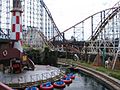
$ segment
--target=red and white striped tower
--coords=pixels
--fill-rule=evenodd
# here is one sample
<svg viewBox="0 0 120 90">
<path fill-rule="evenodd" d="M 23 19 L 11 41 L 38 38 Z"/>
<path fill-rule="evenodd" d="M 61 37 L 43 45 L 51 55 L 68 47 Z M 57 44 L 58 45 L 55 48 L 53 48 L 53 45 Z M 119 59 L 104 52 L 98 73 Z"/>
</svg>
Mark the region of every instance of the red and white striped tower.
<svg viewBox="0 0 120 90">
<path fill-rule="evenodd" d="M 23 52 L 22 43 L 22 12 L 21 1 L 19 0 L 13 0 L 13 10 L 11 10 L 12 15 L 11 24 L 11 30 L 10 37 L 12 40 L 16 40 L 16 42 L 14 44 L 14 48 L 16 48 L 22 52 Z"/>
</svg>

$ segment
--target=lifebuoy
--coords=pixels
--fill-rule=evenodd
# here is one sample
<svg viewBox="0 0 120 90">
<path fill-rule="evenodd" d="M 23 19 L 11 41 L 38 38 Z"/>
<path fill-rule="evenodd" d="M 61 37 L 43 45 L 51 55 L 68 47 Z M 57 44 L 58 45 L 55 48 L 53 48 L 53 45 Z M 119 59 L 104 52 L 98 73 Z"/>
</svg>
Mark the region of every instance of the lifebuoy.
<svg viewBox="0 0 120 90">
<path fill-rule="evenodd" d="M 3 52 L 3 56 L 7 56 L 8 53 L 7 50 L 4 50 Z"/>
</svg>

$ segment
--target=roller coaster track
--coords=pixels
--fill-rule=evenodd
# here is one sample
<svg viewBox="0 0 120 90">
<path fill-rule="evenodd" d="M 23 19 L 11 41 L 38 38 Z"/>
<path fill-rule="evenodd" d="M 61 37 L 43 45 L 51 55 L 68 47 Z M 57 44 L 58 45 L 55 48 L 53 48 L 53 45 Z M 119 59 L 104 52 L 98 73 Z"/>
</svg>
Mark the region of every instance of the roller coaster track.
<svg viewBox="0 0 120 90">
<path fill-rule="evenodd" d="M 28 39 L 24 41 L 28 41 L 28 40 L 32 42 L 33 42 L 34 46 L 36 46 L 37 49 L 38 47 L 39 49 L 40 45 L 35 45 L 34 41 L 35 42 L 38 43 L 39 41 L 50 48 L 51 49 L 55 48 L 54 47 L 53 44 L 49 41 L 47 41 L 47 37 L 42 33 L 44 32 L 41 32 L 41 31 L 37 29 L 32 28 L 29 30 L 25 32 L 27 33 L 24 33 L 23 37 L 26 39 Z M 50 19 L 51 23 L 52 21 L 53 31 L 53 38 L 55 34 L 59 34 L 60 37 L 57 39 L 62 39 L 63 37 L 63 36 L 60 32 L 57 26 L 54 21 L 52 16 L 48 8 L 44 2 L 42 1 L 44 0 L 39 0 L 42 6 L 45 10 L 47 14 Z M 32 38 L 37 36 L 38 34 L 38 38 L 42 39 L 42 41 L 38 40 L 36 42 L 37 37 L 36 39 Z M 25 42 L 25 43 L 29 45 L 29 42 Z M 32 30 L 33 29 L 35 30 Z"/>
<path fill-rule="evenodd" d="M 111 8 L 106 9 L 98 12 L 90 16 L 89 16 L 83 20 L 79 22 L 67 29 L 62 32 L 61 33 L 61 34 L 69 32 L 73 30 L 73 32 L 77 31 L 76 27 L 77 28 L 81 29 L 82 28 L 84 33 L 88 32 L 88 30 L 92 32 L 88 34 L 91 35 L 88 38 L 86 42 L 88 42 L 89 43 L 87 48 L 91 49 L 91 52 L 93 52 L 93 49 L 96 53 L 99 47 L 100 48 L 108 48 L 109 50 L 113 49 L 112 52 L 115 53 L 115 49 L 119 48 L 118 47 L 118 45 L 116 46 L 116 39 L 114 39 L 118 37 L 120 32 L 119 27 L 120 22 L 119 24 L 120 19 L 119 21 L 120 16 L 119 11 L 120 13 L 120 1 L 118 2 Z M 89 21 L 90 20 L 89 24 L 91 25 L 89 26 L 88 27 L 87 23 L 85 27 L 85 23 Z M 117 24 L 117 26 L 113 25 L 115 27 L 112 27 L 112 24 Z M 80 36 L 78 34 L 77 37 L 74 37 L 75 39 Z M 54 38 L 59 36 L 59 34 L 55 36 L 54 37 Z M 101 47 L 102 44 L 103 44 L 105 45 Z M 83 45 L 83 48 L 81 49 L 85 49 Z M 118 28 L 118 30 L 114 29 L 117 28 Z M 118 40 L 117 40 L 118 43 L 120 41 Z M 106 41 L 106 37 L 108 38 Z M 109 45 L 113 44 L 112 45 L 112 46 Z M 116 22 L 114 21 L 117 20 Z M 110 35 L 108 34 L 111 33 Z M 51 38 L 50 41 L 52 40 Z M 82 51 L 84 50 L 80 50 Z M 89 27 L 91 28 L 88 28 Z"/>
<path fill-rule="evenodd" d="M 40 2 L 45 9 L 48 15 L 52 22 L 53 26 L 57 32 L 57 33 L 62 40 L 62 36 L 63 37 L 61 32 L 59 30 L 53 19 L 51 14 L 49 10 L 43 1 L 44 0 L 40 0 Z"/>
<path fill-rule="evenodd" d="M 83 23 L 89 19 L 95 19 L 94 18 L 95 16 L 100 14 L 100 22 L 99 20 L 96 24 L 96 26 L 94 26 L 94 28 L 93 27 L 93 23 L 92 20 L 91 21 L 91 26 L 89 27 L 92 27 L 91 29 L 93 29 L 92 31 L 92 35 L 88 38 L 88 40 L 92 40 L 96 39 L 99 34 L 107 24 L 111 18 L 112 19 L 119 11 L 120 7 L 119 5 L 120 1 L 118 2 L 111 8 L 106 9 L 96 13 L 90 16 L 89 16 L 83 20 L 79 22 L 67 29 L 60 33 L 62 34 L 68 31 L 69 31 L 74 28 Z M 61 34 L 57 34 L 59 35 L 53 36 L 55 37 L 53 38 L 57 37 Z M 101 16 L 104 14 L 105 14 L 105 16 Z M 49 40 L 52 40 L 54 38 L 51 39 Z"/>
<path fill-rule="evenodd" d="M 60 36 L 60 41 L 64 39 L 66 44 L 68 43 L 72 41 L 70 41 L 63 37 L 64 33 L 66 33 L 73 30 L 76 33 L 78 26 L 80 30 L 82 27 L 83 33 L 83 34 L 89 31 L 91 31 L 91 32 L 87 38 L 88 38 L 86 42 L 90 43 L 89 44 L 87 48 L 88 48 L 88 52 L 91 53 L 94 51 L 97 52 L 97 49 L 100 48 L 104 48 L 104 46 L 112 51 L 113 53 L 117 47 L 113 47 L 115 43 L 112 42 L 111 39 L 107 41 L 104 41 L 102 40 L 102 36 L 101 33 L 104 33 L 105 28 L 107 31 L 108 34 L 109 30 L 108 28 L 107 30 L 106 27 L 113 18 L 119 14 L 119 8 L 120 10 L 119 3 L 119 2 L 111 8 L 106 9 L 98 12 L 94 14 L 89 16 L 83 20 L 79 22 L 67 29 L 62 32 L 60 32 L 55 23 L 49 10 L 43 1 L 44 0 L 40 0 L 40 2 L 43 7 L 47 13 L 49 18 L 50 18 L 53 25 L 54 30 L 53 35 L 53 38 L 50 38 L 47 42 L 47 40 L 44 34 L 38 30 L 39 31 L 35 31 L 38 32 L 39 36 L 39 38 L 42 38 L 42 43 L 43 41 L 45 45 L 51 48 L 52 48 L 56 47 L 51 43 L 52 39 L 54 44 L 54 42 L 55 38 L 59 38 Z M 84 46 L 85 44 L 81 46 L 80 47 L 75 45 L 67 47 L 70 50 L 77 53 L 83 52 L 83 53 L 85 52 L 85 48 Z M 89 21 L 90 26 L 85 26 L 86 22 L 88 22 L 90 19 L 90 23 Z M 77 37 L 73 37 L 77 40 L 76 41 L 78 40 L 76 39 L 78 36 L 79 39 L 79 34 L 75 36 L 77 36 Z M 100 46 L 104 43 L 106 44 L 103 46 L 102 47 Z M 98 37 L 101 35 L 101 38 L 98 39 Z M 57 32 L 57 35 L 54 33 L 55 32 Z M 105 37 L 103 37 L 104 40 L 105 40 Z M 62 43 L 66 46 L 64 43 L 64 42 Z M 110 45 L 112 44 L 112 46 L 110 46 Z M 117 19 L 119 19 L 118 17 Z M 96 20 L 97 18 L 97 22 Z M 109 48 L 109 46 L 111 47 Z M 80 49 L 81 47 L 81 51 Z M 85 31 L 86 30 L 88 31 Z M 75 48 L 76 47 L 78 48 Z"/>
<path fill-rule="evenodd" d="M 98 12 L 90 16 L 89 16 L 83 20 L 75 24 L 75 25 L 72 26 L 62 32 L 61 32 L 62 35 L 64 33 L 72 29 L 72 28 L 74 28 L 80 24 L 85 22 L 84 21 L 88 20 L 89 18 L 94 17 L 96 15 L 103 12 L 108 11 L 107 13 L 109 13 L 110 12 L 110 10 L 114 10 L 108 15 L 108 17 L 105 18 L 105 20 L 101 22 L 99 22 L 96 28 L 97 29 L 97 31 L 96 30 L 94 30 L 95 31 L 94 33 L 96 34 L 92 35 L 94 38 L 95 39 L 95 37 L 97 37 L 98 35 L 103 30 L 99 28 L 104 28 L 105 26 L 111 18 L 112 19 L 117 14 L 117 12 L 119 12 L 119 9 L 120 7 L 113 7 L 113 8 L 109 8 Z M 54 36 L 54 38 L 60 35 L 59 34 L 58 35 Z M 93 38 L 91 38 L 92 40 Z M 52 40 L 52 39 L 49 39 Z M 100 29 L 100 30 L 99 30 Z M 96 35 L 97 34 L 97 35 Z M 89 39 L 88 40 L 89 40 Z"/>
<path fill-rule="evenodd" d="M 8 35 L 6 34 L 0 29 L 0 39 L 10 39 Z"/>
<path fill-rule="evenodd" d="M 106 14 L 107 17 L 103 17 L 103 18 L 101 18 L 102 20 L 100 20 L 100 22 L 97 25 L 96 27 L 95 30 L 93 30 L 94 32 L 92 33 L 92 35 L 89 37 L 88 42 L 89 40 L 95 40 L 99 34 L 103 29 L 109 21 L 111 19 L 119 12 L 119 7 L 113 7 L 113 8 L 105 9 L 105 10 L 98 12 L 86 18 L 85 19 L 75 24 L 75 25 L 72 26 L 71 27 L 63 31 L 63 32 L 61 32 L 62 34 L 70 30 L 73 28 L 77 27 L 79 24 L 84 23 L 87 20 L 95 16 L 95 15 L 100 14 L 107 12 Z M 78 52 L 79 50 L 76 51 L 76 48 L 72 48 L 71 50 L 74 50 L 74 51 Z M 55 36 L 54 38 L 60 35 L 59 34 Z M 52 39 L 49 39 L 52 40 Z M 66 40 L 67 41 L 67 40 Z M 69 42 L 69 41 L 68 41 Z M 83 46 L 84 47 L 84 46 Z M 83 48 L 84 49 L 84 48 Z"/>
<path fill-rule="evenodd" d="M 80 55 L 80 51 L 79 48 L 70 46 L 66 47 L 71 51 L 73 51 L 70 53 L 79 53 Z"/>
<path fill-rule="evenodd" d="M 46 37 L 44 35 L 40 30 L 36 30 L 36 29 L 31 29 L 27 31 L 24 35 L 25 37 L 24 37 L 25 43 L 24 44 L 28 44 L 29 45 L 31 41 L 32 45 L 29 46 L 32 46 L 33 45 L 33 46 L 38 47 L 38 48 L 43 47 L 40 45 L 42 42 L 45 46 L 48 46 L 50 49 L 53 49 L 55 47 L 52 44 L 52 43 L 47 41 Z M 32 42 L 33 42 L 33 43 Z M 37 45 L 37 46 L 36 45 Z"/>
<path fill-rule="evenodd" d="M 39 31 L 38 32 L 46 46 L 47 46 L 51 49 L 55 48 L 54 47 L 52 43 L 46 40 L 46 39 L 43 33 Z"/>
<path fill-rule="evenodd" d="M 53 19 L 51 14 L 49 10 L 43 1 L 44 0 L 39 0 L 41 4 L 47 13 L 49 18 L 50 18 L 51 21 L 53 26 L 53 35 L 54 37 L 55 33 L 59 34 L 61 36 L 58 38 L 62 39 L 62 37 L 63 37 L 58 28 Z M 47 41 L 45 36 L 42 32 L 38 31 L 35 32 L 39 32 L 38 33 L 41 37 L 45 45 L 51 48 L 53 48 L 54 47 L 51 42 Z M 0 32 L 0 38 L 3 39 L 9 39 L 9 35 L 5 34 L 1 29 Z M 25 35 L 29 34 L 29 31 L 28 31 Z M 24 36 L 23 36 L 24 38 L 26 37 Z M 32 32 L 33 32 L 33 31 L 32 30 Z M 29 36 L 29 38 L 30 38 L 30 37 Z M 38 46 L 39 46 L 39 45 L 38 44 Z"/>
<path fill-rule="evenodd" d="M 120 11 L 120 7 L 116 7 L 111 9 L 116 9 L 114 10 L 113 10 L 111 14 L 109 14 L 107 18 L 106 17 L 104 21 L 100 23 L 101 24 L 96 27 L 96 33 L 95 31 L 91 38 L 93 40 L 95 40 L 100 32 L 104 29 L 102 28 L 105 28 L 106 25 L 109 21 L 111 19 Z"/>
</svg>

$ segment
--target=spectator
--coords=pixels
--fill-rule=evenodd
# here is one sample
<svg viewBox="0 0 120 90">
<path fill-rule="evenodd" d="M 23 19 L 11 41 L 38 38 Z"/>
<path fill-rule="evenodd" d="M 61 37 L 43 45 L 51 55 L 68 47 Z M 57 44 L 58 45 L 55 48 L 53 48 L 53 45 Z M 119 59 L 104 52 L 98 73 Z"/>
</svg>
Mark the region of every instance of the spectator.
<svg viewBox="0 0 120 90">
<path fill-rule="evenodd" d="M 79 60 L 79 58 L 77 54 L 74 54 L 74 58 L 73 56 L 74 60 L 78 61 L 76 60 Z"/>
<path fill-rule="evenodd" d="M 111 61 L 109 56 L 108 60 L 105 61 L 105 68 L 111 68 Z"/>
</svg>

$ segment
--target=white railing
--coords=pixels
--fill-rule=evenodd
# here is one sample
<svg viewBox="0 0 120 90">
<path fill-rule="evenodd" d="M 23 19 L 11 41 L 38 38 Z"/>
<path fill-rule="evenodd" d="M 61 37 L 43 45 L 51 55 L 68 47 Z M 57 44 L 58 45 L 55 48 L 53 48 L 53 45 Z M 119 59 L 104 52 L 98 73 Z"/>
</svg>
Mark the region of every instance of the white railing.
<svg viewBox="0 0 120 90">
<path fill-rule="evenodd" d="M 36 82 L 37 81 L 44 80 L 55 77 L 55 76 L 59 75 L 61 71 L 59 70 L 61 69 L 55 69 L 57 70 L 52 70 L 48 72 L 40 73 L 38 73 L 34 74 L 34 73 L 30 75 L 23 75 L 19 76 L 21 75 L 18 76 L 14 74 L 12 75 L 6 74 L 8 75 L 1 75 L 0 78 L 0 82 L 7 84 L 13 84 L 14 83 L 19 84 L 31 82 Z"/>
</svg>

